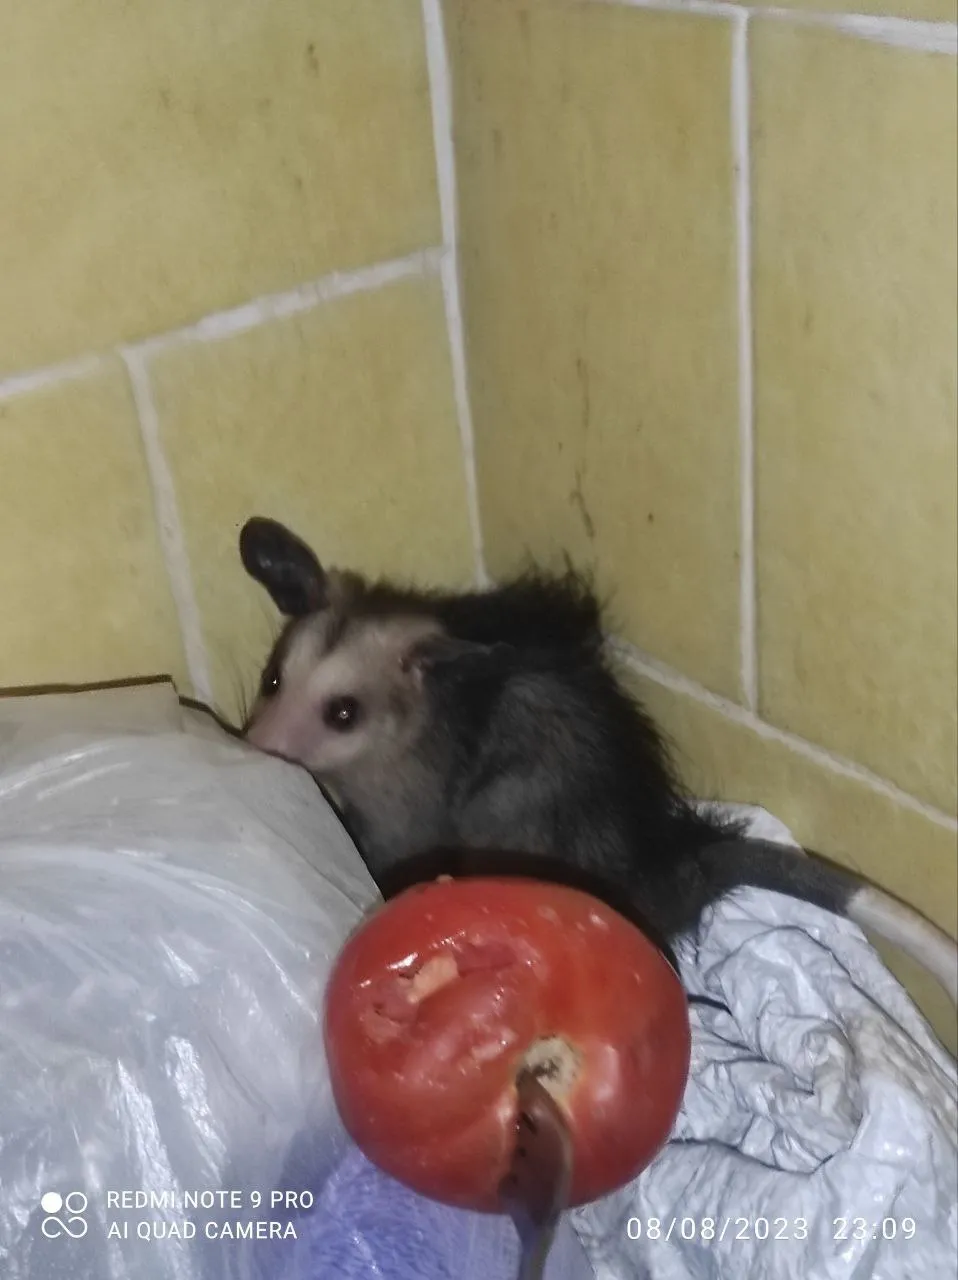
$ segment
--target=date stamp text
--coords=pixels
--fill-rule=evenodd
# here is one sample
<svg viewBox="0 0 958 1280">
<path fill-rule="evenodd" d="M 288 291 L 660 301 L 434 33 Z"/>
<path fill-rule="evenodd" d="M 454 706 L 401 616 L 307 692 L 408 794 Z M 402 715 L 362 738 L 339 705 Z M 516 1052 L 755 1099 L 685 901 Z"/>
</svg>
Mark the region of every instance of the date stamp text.
<svg viewBox="0 0 958 1280">
<path fill-rule="evenodd" d="M 745 1241 L 807 1241 L 811 1234 L 808 1218 L 800 1217 L 730 1216 L 712 1217 L 683 1216 L 642 1218 L 633 1216 L 627 1219 L 626 1232 L 629 1240 L 702 1242 Z M 917 1230 L 915 1219 L 910 1217 L 868 1219 L 860 1217 L 832 1218 L 830 1226 L 831 1239 L 838 1241 L 913 1239 Z"/>
</svg>

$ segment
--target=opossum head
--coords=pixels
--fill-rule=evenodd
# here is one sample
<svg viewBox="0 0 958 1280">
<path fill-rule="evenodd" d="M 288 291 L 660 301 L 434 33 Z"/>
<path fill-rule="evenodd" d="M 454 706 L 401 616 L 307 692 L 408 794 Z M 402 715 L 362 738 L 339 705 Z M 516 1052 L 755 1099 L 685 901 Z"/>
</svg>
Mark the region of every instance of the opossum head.
<svg viewBox="0 0 958 1280">
<path fill-rule="evenodd" d="M 488 652 L 489 647 L 452 639 L 426 608 L 416 609 L 417 596 L 370 584 L 359 575 L 324 569 L 310 548 L 281 524 L 256 517 L 245 524 L 240 536 L 240 554 L 247 572 L 264 586 L 288 622 L 263 671 L 260 689 L 243 732 L 253 746 L 305 766 L 318 780 L 349 789 L 352 781 L 360 777 L 366 786 L 375 776 L 385 778 L 413 755 L 426 736 L 435 737 L 433 694 L 444 674 Z"/>
</svg>

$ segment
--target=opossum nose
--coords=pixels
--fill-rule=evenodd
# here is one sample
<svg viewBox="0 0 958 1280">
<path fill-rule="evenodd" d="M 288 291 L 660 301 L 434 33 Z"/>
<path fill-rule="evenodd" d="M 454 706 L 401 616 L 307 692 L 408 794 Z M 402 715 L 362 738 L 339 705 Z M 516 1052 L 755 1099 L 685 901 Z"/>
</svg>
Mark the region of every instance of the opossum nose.
<svg viewBox="0 0 958 1280">
<path fill-rule="evenodd" d="M 268 751 L 272 749 L 273 736 L 260 720 L 255 720 L 246 724 L 244 731 L 244 736 L 251 745 L 261 750 Z"/>
<path fill-rule="evenodd" d="M 244 736 L 250 745 L 262 751 L 288 759 L 298 758 L 297 744 L 294 740 L 295 736 L 285 719 L 274 714 L 271 707 L 263 714 L 257 717 L 248 724 Z"/>
</svg>

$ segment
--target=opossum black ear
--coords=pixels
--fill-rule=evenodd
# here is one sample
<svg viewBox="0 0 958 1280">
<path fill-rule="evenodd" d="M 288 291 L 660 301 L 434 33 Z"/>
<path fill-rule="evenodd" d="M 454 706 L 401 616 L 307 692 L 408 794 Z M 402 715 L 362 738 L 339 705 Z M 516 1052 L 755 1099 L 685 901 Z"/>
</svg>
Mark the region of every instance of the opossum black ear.
<svg viewBox="0 0 958 1280">
<path fill-rule="evenodd" d="M 244 524 L 239 537 L 240 556 L 247 573 L 265 588 L 282 614 L 289 617 L 296 617 L 322 609 L 327 603 L 327 576 L 312 550 L 299 538 L 277 521 L 261 517 L 253 517 Z"/>
<path fill-rule="evenodd" d="M 449 671 L 455 672 L 482 667 L 503 657 L 508 651 L 508 646 L 499 643 L 485 644 L 444 635 L 434 635 L 418 641 L 407 651 L 402 660 L 402 668 L 420 673 Z"/>
</svg>

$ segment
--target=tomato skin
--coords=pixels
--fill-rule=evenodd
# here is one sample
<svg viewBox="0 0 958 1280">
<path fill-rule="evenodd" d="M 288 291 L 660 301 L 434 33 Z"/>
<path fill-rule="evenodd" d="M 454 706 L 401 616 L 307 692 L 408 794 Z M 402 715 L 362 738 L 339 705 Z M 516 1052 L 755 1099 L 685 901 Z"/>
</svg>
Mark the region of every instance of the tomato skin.
<svg viewBox="0 0 958 1280">
<path fill-rule="evenodd" d="M 327 985 L 324 1038 L 334 1098 L 347 1132 L 373 1163 L 413 1189 L 443 1203 L 489 1212 L 502 1211 L 498 1188 L 507 1171 L 515 1140 L 518 1109 L 515 1080 L 532 1045 L 558 1037 L 573 1049 L 576 1077 L 560 1101 L 572 1131 L 574 1155 L 570 1205 L 585 1203 L 619 1188 L 643 1170 L 667 1141 L 681 1105 L 689 1070 L 690 1032 L 686 995 L 668 961 L 639 929 L 605 904 L 578 889 L 516 877 L 472 877 L 418 884 L 381 906 L 345 943 Z M 433 981 L 435 989 L 415 1000 L 415 985 Z"/>
</svg>

